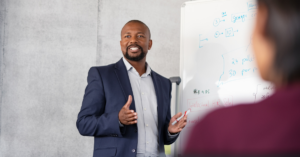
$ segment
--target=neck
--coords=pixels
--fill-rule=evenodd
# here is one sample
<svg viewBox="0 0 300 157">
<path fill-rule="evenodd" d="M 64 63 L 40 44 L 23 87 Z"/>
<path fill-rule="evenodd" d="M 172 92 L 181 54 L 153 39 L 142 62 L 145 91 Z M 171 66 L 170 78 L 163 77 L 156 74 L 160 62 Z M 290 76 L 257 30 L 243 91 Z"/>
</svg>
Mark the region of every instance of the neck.
<svg viewBox="0 0 300 157">
<path fill-rule="evenodd" d="M 132 66 L 136 69 L 140 76 L 146 72 L 146 58 L 145 56 L 142 60 L 138 61 L 132 61 L 125 58 Z"/>
<path fill-rule="evenodd" d="M 287 85 L 287 82 L 286 84 L 283 78 L 283 75 L 282 75 L 277 72 L 277 73 L 273 71 L 275 70 L 271 70 L 269 76 L 270 80 L 269 78 L 270 83 L 271 81 L 275 87 L 275 89 L 279 89 Z"/>
</svg>

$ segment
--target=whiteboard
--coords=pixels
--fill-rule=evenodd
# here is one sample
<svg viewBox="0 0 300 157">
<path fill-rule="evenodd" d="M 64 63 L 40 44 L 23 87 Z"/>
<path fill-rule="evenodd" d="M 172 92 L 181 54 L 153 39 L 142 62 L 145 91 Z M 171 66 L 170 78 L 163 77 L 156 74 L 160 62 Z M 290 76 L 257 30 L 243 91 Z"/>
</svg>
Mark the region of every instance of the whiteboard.
<svg viewBox="0 0 300 157">
<path fill-rule="evenodd" d="M 185 141 L 192 127 L 208 113 L 213 110 L 222 107 L 227 107 L 242 103 L 251 103 L 260 101 L 273 93 L 273 85 L 261 79 L 255 61 L 251 45 L 251 37 L 255 19 L 257 6 L 255 1 L 247 0 L 203 0 L 183 3 L 181 10 L 181 34 L 180 67 L 180 74 L 182 81 L 180 88 L 180 111 L 185 111 L 190 108 L 191 112 L 188 117 L 187 125 L 180 135 L 180 139 L 179 153 L 184 147 Z"/>
</svg>

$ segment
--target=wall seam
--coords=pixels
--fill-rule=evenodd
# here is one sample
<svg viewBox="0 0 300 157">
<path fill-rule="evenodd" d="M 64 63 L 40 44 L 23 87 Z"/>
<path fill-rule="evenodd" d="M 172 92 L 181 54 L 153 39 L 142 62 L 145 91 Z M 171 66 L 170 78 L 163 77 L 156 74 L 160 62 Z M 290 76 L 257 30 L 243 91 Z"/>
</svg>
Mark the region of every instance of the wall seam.
<svg viewBox="0 0 300 157">
<path fill-rule="evenodd" d="M 2 88 L 1 88 L 0 107 L 0 137 L 1 135 L 2 129 L 1 131 L 2 125 L 2 114 L 3 94 L 3 84 L 4 72 L 5 66 L 6 66 L 4 61 L 5 53 L 5 43 L 6 21 L 6 0 L 4 0 L 3 3 L 4 3 L 3 6 L 4 7 L 3 12 L 3 33 L 2 37 L 3 39 L 1 45 L 2 43 L 2 55 L 1 62 L 2 60 L 1 71 L 1 86 Z M 1 142 L 0 144 L 0 149 L 1 147 Z"/>
<path fill-rule="evenodd" d="M 99 20 L 100 6 L 100 1 L 102 0 L 98 0 L 97 16 L 97 33 L 96 48 L 96 56 L 95 54 L 96 57 L 95 62 L 96 66 L 98 62 L 99 63 L 100 62 L 99 53 L 98 55 L 99 49 L 99 25 L 100 21 L 99 23 L 100 18 Z"/>
</svg>

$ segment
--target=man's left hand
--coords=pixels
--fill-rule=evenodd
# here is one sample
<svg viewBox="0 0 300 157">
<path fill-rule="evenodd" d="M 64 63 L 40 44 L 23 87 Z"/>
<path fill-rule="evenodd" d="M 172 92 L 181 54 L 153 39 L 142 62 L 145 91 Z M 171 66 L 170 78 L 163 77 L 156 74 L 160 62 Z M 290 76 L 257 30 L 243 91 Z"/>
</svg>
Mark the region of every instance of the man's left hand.
<svg viewBox="0 0 300 157">
<path fill-rule="evenodd" d="M 176 123 L 177 124 L 172 125 L 173 122 L 177 120 L 177 118 L 178 118 L 183 114 L 180 112 L 178 113 L 172 117 L 169 124 L 168 131 L 172 134 L 174 134 L 182 131 L 182 129 L 186 126 L 187 122 L 187 115 L 186 115 Z"/>
</svg>

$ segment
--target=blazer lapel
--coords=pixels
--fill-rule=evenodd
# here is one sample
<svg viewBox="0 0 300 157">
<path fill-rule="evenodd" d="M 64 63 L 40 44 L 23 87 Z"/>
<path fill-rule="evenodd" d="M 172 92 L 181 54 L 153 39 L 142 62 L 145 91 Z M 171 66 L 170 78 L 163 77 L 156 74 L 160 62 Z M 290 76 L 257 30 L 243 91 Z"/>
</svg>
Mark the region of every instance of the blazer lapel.
<svg viewBox="0 0 300 157">
<path fill-rule="evenodd" d="M 162 126 L 162 122 L 164 122 L 163 118 L 162 120 L 163 114 L 163 101 L 161 91 L 162 91 L 161 88 L 161 83 L 158 78 L 157 74 L 153 71 L 152 70 L 151 74 L 153 82 L 155 89 L 157 101 L 157 105 L 158 121 L 158 131 L 160 132 Z"/>
<path fill-rule="evenodd" d="M 134 97 L 133 94 L 129 78 L 127 70 L 125 65 L 122 59 L 115 64 L 115 72 L 120 84 L 122 90 L 126 101 L 124 104 L 124 106 L 128 99 L 129 94 L 130 95 L 132 96 L 132 102 L 130 106 L 130 109 L 135 111 L 136 113 Z"/>
</svg>

